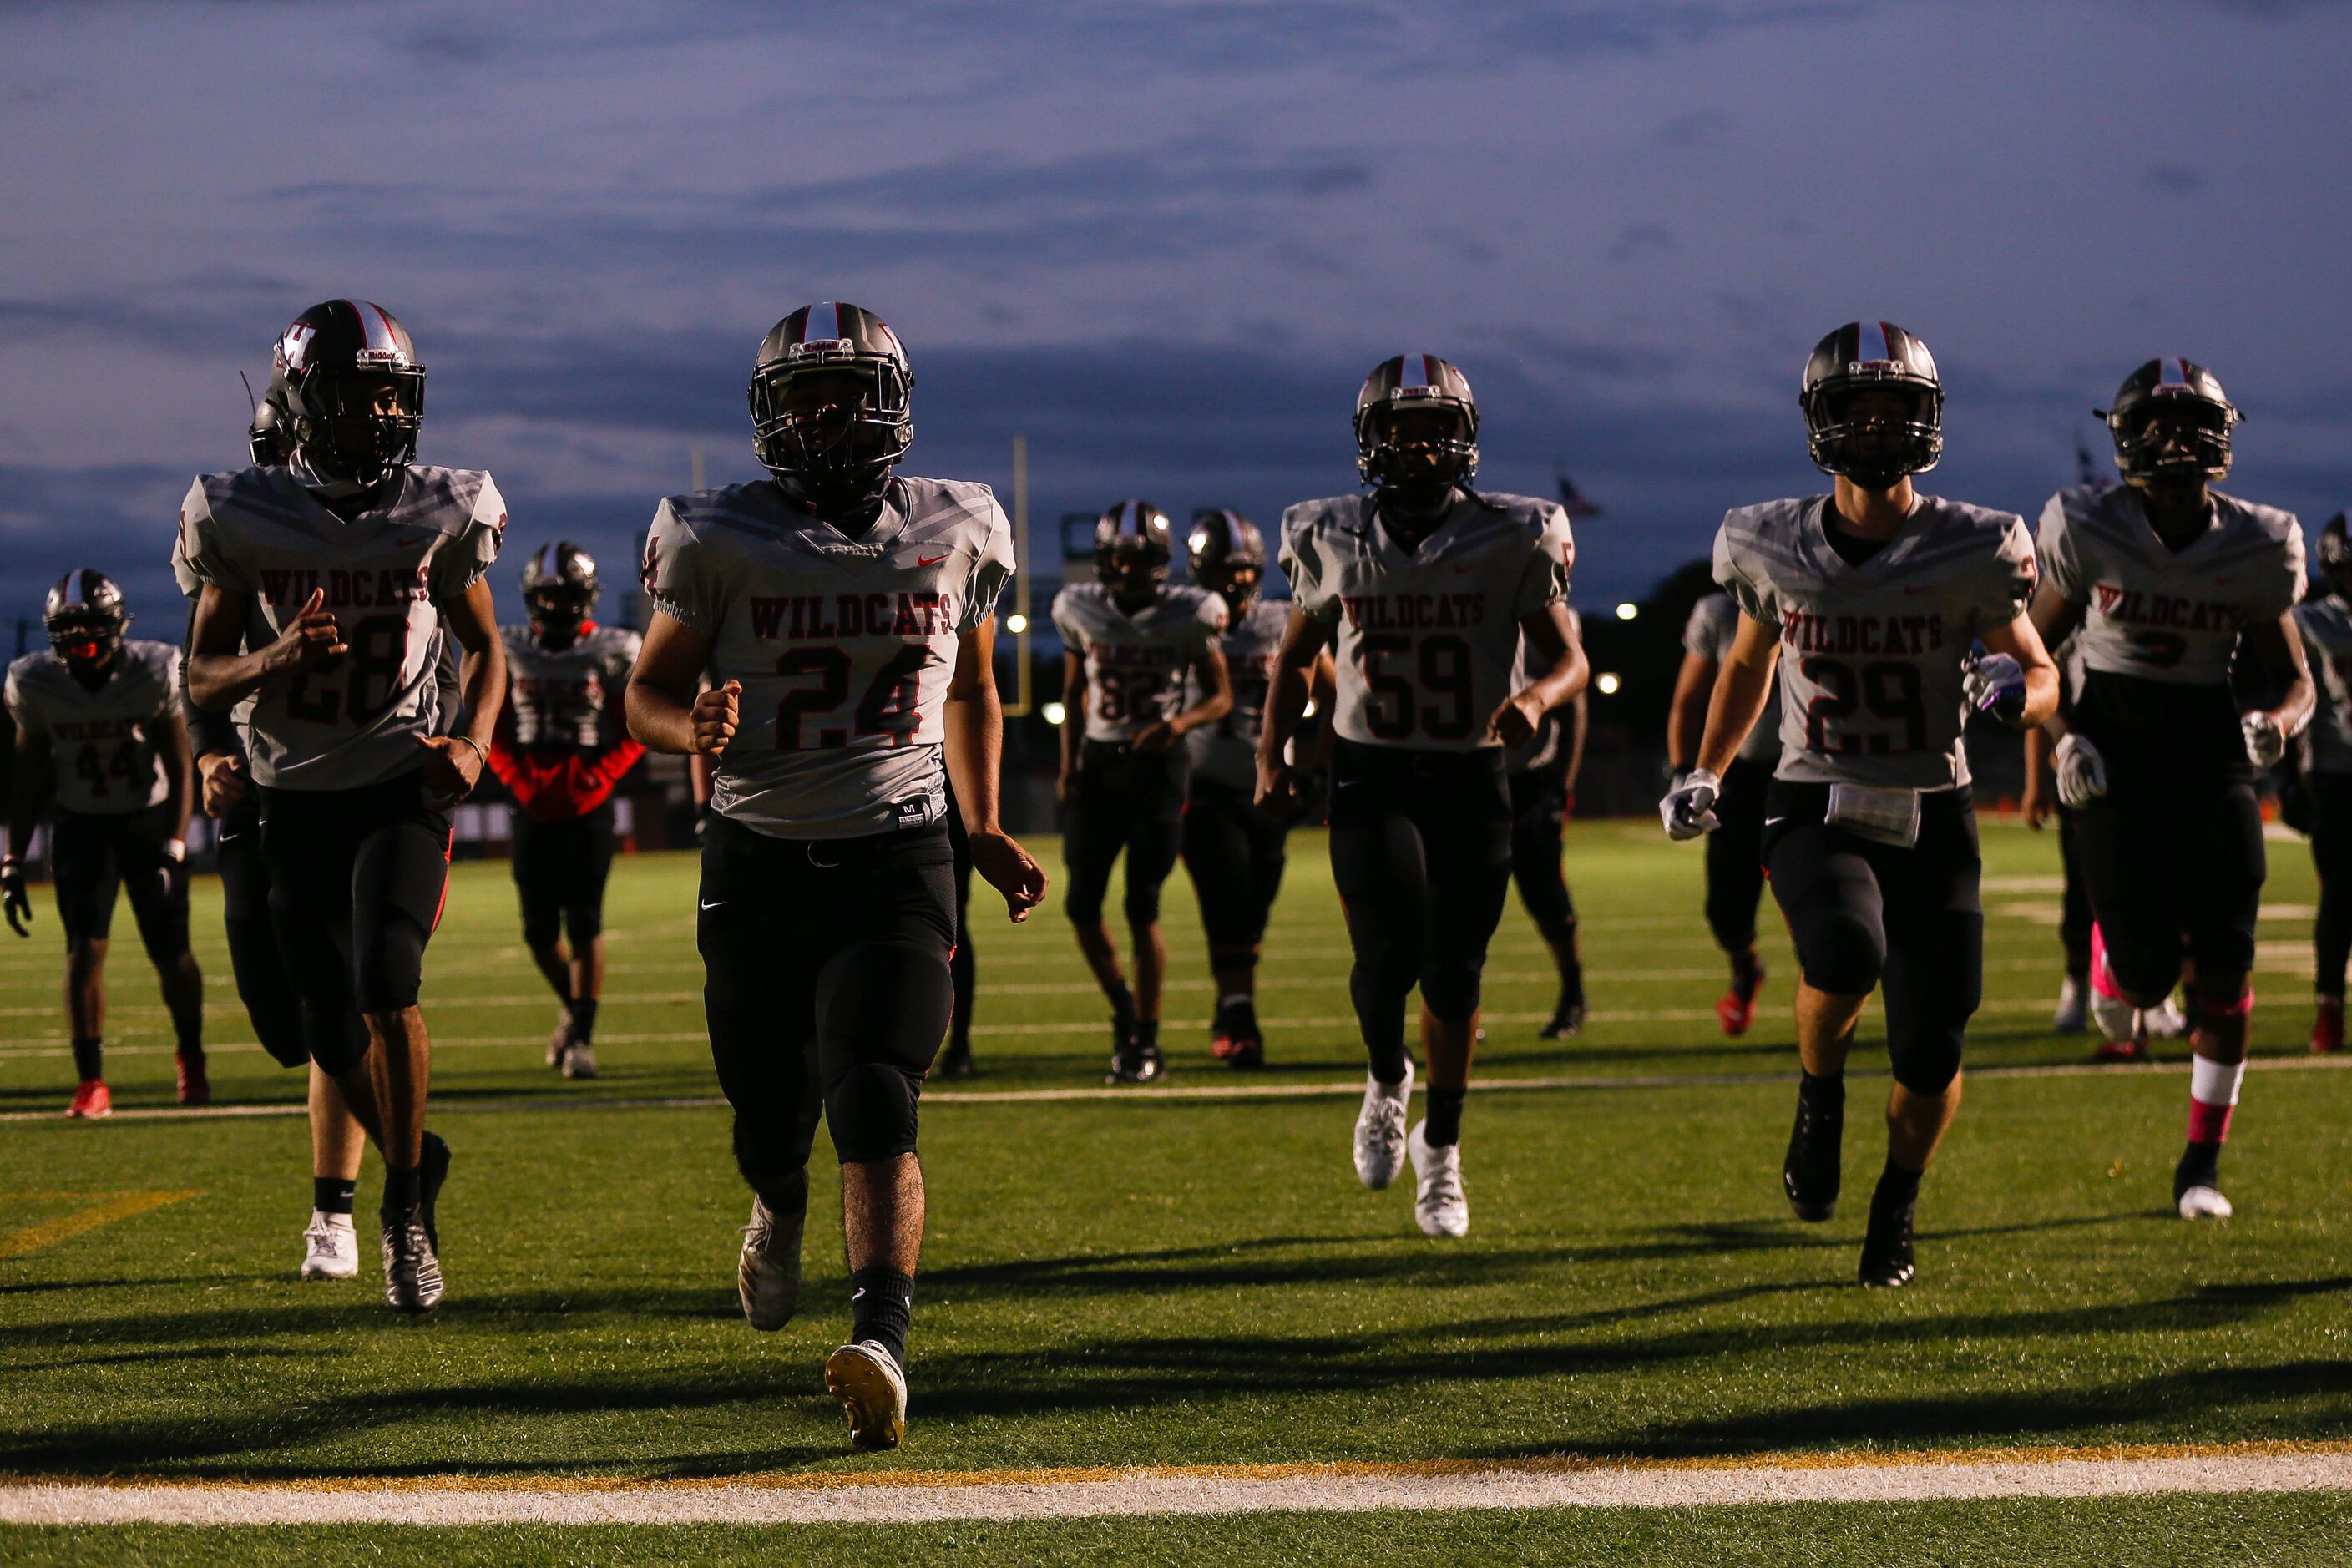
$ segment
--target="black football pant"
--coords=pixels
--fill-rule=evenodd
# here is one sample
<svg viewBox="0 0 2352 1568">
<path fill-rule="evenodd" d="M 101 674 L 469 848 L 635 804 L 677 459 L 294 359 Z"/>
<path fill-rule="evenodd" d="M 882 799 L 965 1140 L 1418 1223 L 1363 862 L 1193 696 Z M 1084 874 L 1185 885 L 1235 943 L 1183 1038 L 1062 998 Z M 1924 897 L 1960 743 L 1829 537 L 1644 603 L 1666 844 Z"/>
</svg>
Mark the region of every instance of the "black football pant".
<svg viewBox="0 0 2352 1568">
<path fill-rule="evenodd" d="M 1278 893 L 1286 865 L 1286 816 L 1272 817 L 1255 809 L 1249 791 L 1223 783 L 1195 777 L 1182 821 L 1182 856 L 1198 897 L 1212 966 L 1219 969 L 1255 966 L 1273 904 Z"/>
<path fill-rule="evenodd" d="M 365 1055 L 366 1037 L 354 1029 L 354 1015 L 381 1015 L 415 1006 L 421 984 L 422 960 L 445 901 L 452 833 L 449 816 L 424 805 L 419 773 L 412 773 L 375 784 L 342 790 L 262 789 L 262 847 L 269 879 L 269 910 L 283 963 L 300 996 L 304 1037 L 311 1058 L 331 1076 L 345 1073 Z"/>
<path fill-rule="evenodd" d="M 2082 953 L 2087 962 L 2093 921 L 2087 877 L 2084 868 L 2080 833 L 2074 808 L 2059 805 L 2054 814 L 2061 845 L 2063 888 L 2060 939 L 2068 955 Z"/>
<path fill-rule="evenodd" d="M 109 940 L 118 893 L 127 893 L 145 952 L 157 965 L 170 963 L 189 950 L 187 880 L 184 869 L 168 858 L 163 850 L 173 826 L 166 805 L 120 814 L 57 813 L 51 834 L 51 858 L 60 923 L 67 943 Z"/>
<path fill-rule="evenodd" d="M 1113 867 L 1123 849 L 1127 858 L 1124 910 L 1129 925 L 1139 929 L 1158 922 L 1161 887 L 1179 858 L 1188 781 L 1188 764 L 1181 747 L 1160 753 L 1139 753 L 1127 745 L 1088 741 L 1082 743 L 1073 797 L 1065 806 L 1064 854 L 1069 875 L 1064 910 L 1071 921 L 1090 926 L 1099 921 Z"/>
<path fill-rule="evenodd" d="M 1564 818 L 1568 807 L 1564 760 L 1554 766 L 1507 773 L 1512 818 L 1511 852 L 1512 877 L 1525 909 L 1547 942 L 1563 942 L 1573 931 L 1576 915 L 1561 866 Z"/>
<path fill-rule="evenodd" d="M 2319 884 L 2319 904 L 2315 927 L 2315 988 L 2319 994 L 2341 996 L 2345 991 L 2347 956 L 2352 954 L 2352 774 L 2314 773 L 2307 777 L 2313 813 L 2311 847 Z"/>
<path fill-rule="evenodd" d="M 710 817 L 702 851 L 698 944 L 706 968 L 707 1022 L 719 1079 L 733 1112 L 734 1156 L 746 1181 L 774 1208 L 796 1202 L 821 1115 L 843 1163 L 878 1161 L 915 1151 L 919 1088 L 949 1026 L 952 1006 L 950 953 L 955 932 L 952 853 L 944 826 L 851 840 L 811 841 L 770 838 L 721 815 Z"/>
<path fill-rule="evenodd" d="M 614 851 L 613 804 L 610 799 L 580 816 L 551 822 L 538 819 L 517 808 L 512 824 L 512 875 L 518 889 L 525 942 L 535 949 L 551 946 L 561 933 L 568 935 L 575 955 L 602 932 L 602 905 Z"/>
<path fill-rule="evenodd" d="M 1790 926 L 1805 981 L 1817 990 L 1850 996 L 1883 988 L 1890 1059 L 1895 1079 L 1917 1094 L 1940 1095 L 1959 1070 L 1965 1027 L 1981 1000 L 1983 940 L 1979 842 L 1971 794 L 1966 787 L 1923 794 L 1917 839 L 1906 848 L 1867 840 L 1825 822 L 1831 785 L 1774 780 L 1769 788 L 1765 851 L 1772 889 Z"/>
<path fill-rule="evenodd" d="M 1740 953 L 1753 946 L 1757 939 L 1756 913 L 1765 884 L 1763 839 L 1767 794 L 1771 782 L 1770 768 L 1755 761 L 1735 759 L 1725 771 L 1715 808 L 1720 826 L 1706 838 L 1706 918 L 1717 945 L 1728 953 Z"/>
<path fill-rule="evenodd" d="M 216 837 L 218 870 L 222 885 L 227 945 L 237 991 L 259 1043 L 283 1067 L 303 1067 L 310 1060 L 304 1030 L 300 998 L 288 973 L 270 916 L 270 875 L 262 847 L 260 804 L 252 795 L 218 822 Z M 364 1049 L 363 1027 L 354 1014 L 349 1021 L 357 1041 L 347 1048 L 354 1058 Z"/>
<path fill-rule="evenodd" d="M 1343 901 L 1354 957 L 1349 990 L 1364 1041 L 1375 1062 L 1402 1059 L 1407 997 L 1418 984 L 1423 1003 L 1440 1020 L 1463 1024 L 1476 1014 L 1486 948 L 1499 919 L 1510 879 L 1512 816 L 1501 748 L 1454 754 L 1367 745 L 1341 740 L 1333 757 L 1329 841 L 1335 881 Z"/>
</svg>

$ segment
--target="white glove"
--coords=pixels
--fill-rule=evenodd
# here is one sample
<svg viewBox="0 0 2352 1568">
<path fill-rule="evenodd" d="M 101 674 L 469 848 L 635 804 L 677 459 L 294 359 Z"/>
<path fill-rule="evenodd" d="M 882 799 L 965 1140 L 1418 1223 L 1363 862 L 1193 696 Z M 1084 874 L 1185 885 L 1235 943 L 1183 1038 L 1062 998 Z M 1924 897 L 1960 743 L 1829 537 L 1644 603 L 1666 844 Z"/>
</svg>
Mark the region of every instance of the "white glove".
<svg viewBox="0 0 2352 1568">
<path fill-rule="evenodd" d="M 2103 757 L 2081 733 L 2070 731 L 2057 742 L 2053 755 L 2060 802 L 2071 809 L 2078 808 L 2105 795 L 2108 789 Z"/>
<path fill-rule="evenodd" d="M 2242 717 L 2241 725 L 2247 753 L 2256 768 L 2266 770 L 2275 765 L 2284 753 L 2286 736 L 2271 713 L 2257 710 L 2246 711 Z"/>
<path fill-rule="evenodd" d="M 2022 713 L 2028 691 L 2021 666 L 2011 655 L 1977 652 L 1966 659 L 1962 664 L 1964 699 L 1970 708 L 1990 713 L 2004 722 L 2014 723 Z"/>
<path fill-rule="evenodd" d="M 1720 824 L 1713 809 L 1720 790 L 1719 775 L 1703 768 L 1693 768 L 1670 790 L 1660 803 L 1661 818 L 1668 837 L 1678 841 L 1693 839 L 1715 829 Z"/>
</svg>

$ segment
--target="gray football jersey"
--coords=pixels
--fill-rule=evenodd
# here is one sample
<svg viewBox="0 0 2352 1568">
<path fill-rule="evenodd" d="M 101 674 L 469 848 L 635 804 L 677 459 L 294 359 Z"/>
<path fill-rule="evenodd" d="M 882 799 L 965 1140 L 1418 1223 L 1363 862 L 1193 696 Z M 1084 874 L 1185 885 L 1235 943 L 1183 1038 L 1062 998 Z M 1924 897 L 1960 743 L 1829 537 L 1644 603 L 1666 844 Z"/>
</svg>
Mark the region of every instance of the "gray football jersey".
<svg viewBox="0 0 2352 1568">
<path fill-rule="evenodd" d="M 2239 634 L 2250 625 L 2274 621 L 2294 605 L 2305 580 L 2305 560 L 2300 528 L 2293 514 L 2214 492 L 2214 525 L 2182 551 L 2167 549 L 2149 524 L 2140 493 L 2127 485 L 2071 487 L 2051 497 L 2041 516 L 2038 541 L 2042 573 L 2060 594 L 2085 607 L 2078 637 L 2088 669 L 2181 685 L 2225 685 Z"/>
<path fill-rule="evenodd" d="M 623 702 L 626 683 L 642 645 L 638 633 L 624 628 L 591 625 L 562 649 L 547 649 L 525 625 L 500 627 L 508 658 L 509 680 L 506 710 L 513 745 L 524 749 L 568 749 L 592 754 L 604 752 L 626 736 Z"/>
<path fill-rule="evenodd" d="M 1215 723 L 1192 731 L 1185 738 L 1195 775 L 1250 792 L 1255 788 L 1256 751 L 1263 730 L 1264 712 L 1281 642 L 1287 625 L 1290 603 L 1255 597 L 1240 617 L 1231 623 L 1218 643 L 1228 667 L 1234 697 L 1233 710 Z M 1185 707 L 1196 704 L 1206 694 L 1188 666 L 1182 700 Z"/>
<path fill-rule="evenodd" d="M 198 477 L 183 505 L 173 568 L 184 585 L 208 584 L 253 597 L 247 645 L 263 647 L 298 616 L 314 590 L 321 591 L 350 652 L 317 668 L 268 680 L 256 692 L 245 726 L 252 776 L 265 787 L 337 791 L 375 784 L 418 769 L 417 738 L 446 732 L 448 717 L 436 675 L 442 639 L 442 605 L 462 596 L 495 561 L 506 518 L 503 500 L 488 473 L 411 464 L 387 481 L 376 504 L 347 522 L 330 511 L 282 466 Z"/>
<path fill-rule="evenodd" d="M 1827 496 L 1780 500 L 1730 510 L 1715 542 L 1715 575 L 1748 616 L 1780 629 L 1782 734 L 1777 777 L 1795 781 L 1937 790 L 1968 783 L 1961 666 L 1977 637 L 2011 623 L 2029 600 L 2037 577 L 2033 545 L 2021 517 L 1923 494 L 1901 532 L 1864 563 L 1849 564 L 1835 552 L 1823 529 Z"/>
<path fill-rule="evenodd" d="M 2311 772 L 2326 773 L 2352 773 L 2352 605 L 2330 592 L 2302 601 L 2293 611 L 2305 646 L 2317 692 L 2319 705 L 2308 729 Z"/>
<path fill-rule="evenodd" d="M 1487 721 L 1513 688 L 1519 653 L 1519 620 L 1565 598 L 1575 552 L 1568 517 L 1556 502 L 1491 492 L 1480 500 L 1463 497 L 1413 552 L 1402 550 L 1376 521 L 1370 496 L 1343 496 L 1293 505 L 1283 517 L 1280 563 L 1302 612 L 1334 627 L 1337 671 L 1336 732 L 1352 742 L 1461 752 L 1488 746 Z"/>
<path fill-rule="evenodd" d="M 1733 644 L 1739 619 L 1738 603 L 1727 594 L 1708 595 L 1695 605 L 1682 635 L 1685 651 L 1713 662 L 1720 668 Z M 1766 705 L 1738 754 L 1738 759 L 1768 766 L 1775 765 L 1780 752 L 1780 679 L 1777 668 Z"/>
<path fill-rule="evenodd" d="M 76 679 L 61 658 L 46 649 L 26 654 L 8 666 L 5 689 L 6 706 L 19 730 L 50 741 L 56 803 L 61 810 L 84 815 L 121 815 L 161 804 L 169 794 L 166 772 L 157 749 L 152 727 L 176 710 L 180 699 L 180 650 L 151 640 L 125 640 L 106 681 L 93 692 Z"/>
<path fill-rule="evenodd" d="M 1531 739 L 1523 745 L 1509 748 L 1507 765 L 1513 773 L 1538 772 L 1564 761 L 1563 753 L 1570 742 L 1570 704 L 1565 704 L 1549 710 Z M 1539 657 L 1523 633 L 1511 684 L 1514 689 L 1528 686 L 1549 669 L 1549 661 Z M 1571 609 L 1569 613 L 1571 627 L 1580 641 L 1581 637 L 1580 615 Z"/>
<path fill-rule="evenodd" d="M 1010 525 L 987 486 L 900 476 L 890 482 L 882 515 L 856 540 L 793 505 L 771 479 L 667 498 L 656 510 L 646 546 L 644 581 L 658 609 L 711 639 L 710 679 L 741 682 L 739 731 L 718 762 L 712 805 L 722 815 L 768 837 L 807 840 L 858 837 L 935 824 L 944 818 L 943 702 L 956 667 L 959 636 L 986 622 L 1014 567 Z"/>
<path fill-rule="evenodd" d="M 1181 710 L 1187 671 L 1226 629 L 1227 609 L 1221 596 L 1189 585 L 1167 584 L 1150 604 L 1131 616 L 1119 609 L 1103 584 L 1083 583 L 1063 587 L 1053 603 L 1052 618 L 1067 649 L 1083 657 L 1087 687 L 1086 740 L 1123 743 L 1148 726 Z"/>
</svg>

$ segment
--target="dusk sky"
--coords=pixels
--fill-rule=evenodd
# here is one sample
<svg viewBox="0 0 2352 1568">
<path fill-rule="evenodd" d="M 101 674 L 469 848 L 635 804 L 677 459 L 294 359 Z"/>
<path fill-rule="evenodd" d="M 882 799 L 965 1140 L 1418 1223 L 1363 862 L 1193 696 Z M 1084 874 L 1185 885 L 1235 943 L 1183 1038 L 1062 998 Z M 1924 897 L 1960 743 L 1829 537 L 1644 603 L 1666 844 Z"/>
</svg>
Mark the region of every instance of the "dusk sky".
<svg viewBox="0 0 2352 1568">
<path fill-rule="evenodd" d="M 1140 494 L 1171 511 L 1229 503 L 1270 525 L 1288 502 L 1355 486 L 1349 415 L 1360 376 L 1391 353 L 1432 351 L 1464 366 L 1485 408 L 1483 485 L 1546 493 L 1558 458 L 1607 514 L 1580 527 L 1579 602 L 1632 597 L 1706 546 L 1727 505 L 1817 489 L 1793 395 L 1805 351 L 1840 321 L 1884 317 L 1921 334 L 1946 374 L 1948 458 L 1926 489 L 2029 512 L 2072 473 L 2077 438 L 2109 451 L 2089 413 L 2140 360 L 2176 353 L 2209 364 L 2249 416 L 2231 489 L 2322 520 L 2351 500 L 2352 15 L 2332 4 L 1949 0 L 1943 4 L 1325 4 L 338 6 L 319 4 L 10 5 L 0 24 L 0 627 L 67 568 L 94 564 L 125 581 L 147 635 L 180 635 L 165 560 L 177 504 L 194 471 L 243 465 L 244 371 L 262 383 L 271 339 L 301 307 L 338 294 L 373 299 L 402 317 L 430 368 L 424 460 L 492 469 L 510 501 L 509 556 L 493 580 L 508 608 L 527 546 L 562 534 L 589 542 L 618 581 L 660 494 L 685 488 L 697 447 L 713 481 L 753 476 L 742 390 L 763 331 L 799 303 L 843 298 L 878 310 L 909 345 L 918 376 L 912 471 L 994 482 L 1010 503 L 1010 437 L 1028 435 L 1037 544 L 1059 513 Z"/>
</svg>

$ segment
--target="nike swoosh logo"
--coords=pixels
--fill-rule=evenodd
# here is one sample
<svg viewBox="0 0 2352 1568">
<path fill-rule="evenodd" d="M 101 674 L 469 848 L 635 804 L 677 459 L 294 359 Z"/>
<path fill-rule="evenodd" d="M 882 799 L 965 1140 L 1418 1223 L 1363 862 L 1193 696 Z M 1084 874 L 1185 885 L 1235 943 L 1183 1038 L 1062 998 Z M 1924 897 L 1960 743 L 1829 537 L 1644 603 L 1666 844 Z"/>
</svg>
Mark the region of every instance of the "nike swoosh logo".
<svg viewBox="0 0 2352 1568">
<path fill-rule="evenodd" d="M 1352 787 L 1356 787 L 1365 781 L 1360 780 L 1344 780 L 1336 782 L 1334 788 L 1342 789 Z"/>
<path fill-rule="evenodd" d="M 948 558 L 946 552 L 937 556 L 929 557 L 918 557 L 916 563 L 919 567 L 926 567 L 937 564 Z"/>
<path fill-rule="evenodd" d="M 1765 822 L 1765 826 L 1769 826 L 1790 819 L 1785 816 L 1769 816 Z"/>
<path fill-rule="evenodd" d="M 217 838 L 217 843 L 226 843 L 241 836 L 237 834 L 220 834 Z"/>
<path fill-rule="evenodd" d="M 1477 569 L 1477 564 L 1474 563 L 1467 565 L 1454 567 L 1454 574 L 1460 575 L 1468 574 Z"/>
<path fill-rule="evenodd" d="M 428 532 L 413 538 L 396 538 L 394 542 L 397 548 L 405 549 L 415 548 L 426 542 L 436 536 L 432 533 Z"/>
<path fill-rule="evenodd" d="M 862 1299 L 867 1292 L 866 1289 L 861 1288 L 853 1291 L 853 1303 Z"/>
<path fill-rule="evenodd" d="M 726 900 L 719 900 L 717 901 L 701 901 L 699 905 L 701 910 L 706 910 L 723 906 Z"/>
<path fill-rule="evenodd" d="M 1906 584 L 1903 590 L 1906 596 L 1909 596 L 1930 591 L 1933 585 L 1916 584 Z"/>
</svg>

